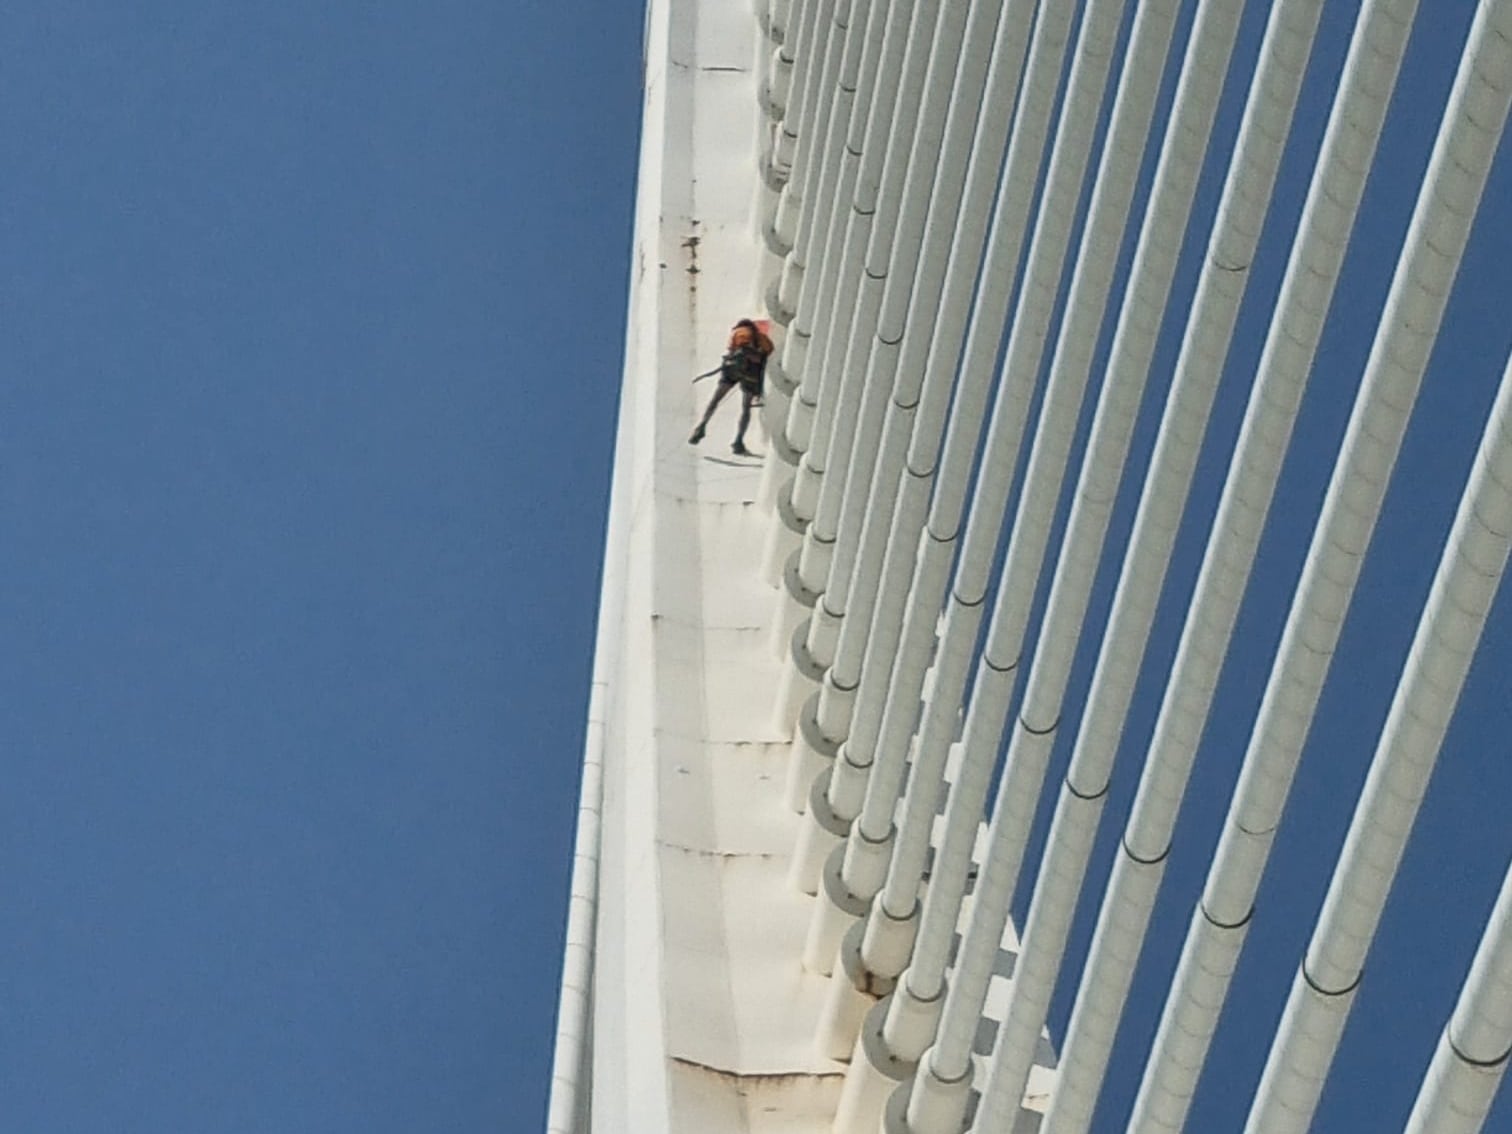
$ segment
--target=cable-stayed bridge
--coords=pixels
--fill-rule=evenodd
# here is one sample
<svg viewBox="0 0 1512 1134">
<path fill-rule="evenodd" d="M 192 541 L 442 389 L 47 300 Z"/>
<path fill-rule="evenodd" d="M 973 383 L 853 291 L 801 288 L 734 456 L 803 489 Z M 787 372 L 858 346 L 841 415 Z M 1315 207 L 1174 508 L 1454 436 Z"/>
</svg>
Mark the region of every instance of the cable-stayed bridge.
<svg viewBox="0 0 1512 1134">
<path fill-rule="evenodd" d="M 1154 1132 L 1512 1129 L 1512 1105 L 1495 1100 L 1512 1041 L 1510 617 L 1494 605 L 1512 536 L 1512 165 L 1497 158 L 1512 94 L 1512 0 L 762 0 L 651 0 L 645 33 L 645 106 L 624 377 L 550 1117 L 551 1131 Z M 687 442 L 708 387 L 690 385 L 744 315 L 772 319 L 777 342 L 751 458 L 726 451 L 727 408 L 699 447 Z"/>
</svg>

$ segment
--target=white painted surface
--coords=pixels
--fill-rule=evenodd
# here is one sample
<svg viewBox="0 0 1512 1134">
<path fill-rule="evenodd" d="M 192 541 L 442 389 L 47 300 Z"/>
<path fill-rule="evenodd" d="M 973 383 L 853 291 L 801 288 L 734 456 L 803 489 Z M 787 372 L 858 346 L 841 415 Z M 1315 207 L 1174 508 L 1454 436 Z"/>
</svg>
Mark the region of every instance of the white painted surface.
<svg viewBox="0 0 1512 1134">
<path fill-rule="evenodd" d="M 727 397 L 698 448 L 686 438 L 712 386 L 688 381 L 718 358 L 734 320 L 760 314 L 759 195 L 752 193 L 761 127 L 755 60 L 761 28 L 744 7 L 707 0 L 653 0 L 648 22 L 645 110 L 626 364 L 602 608 L 594 744 L 603 761 L 602 799 L 583 802 L 601 821 L 590 1027 L 563 1018 L 562 1030 L 590 1048 L 574 1080 L 570 1066 L 553 1093 L 552 1134 L 668 1131 L 702 1134 L 829 1131 L 838 1104 L 845 1065 L 815 1053 L 828 981 L 803 969 L 800 959 L 814 901 L 788 884 L 789 859 L 801 818 L 784 805 L 782 785 L 789 738 L 774 727 L 770 711 L 785 664 L 766 645 L 776 604 L 759 568 L 771 516 L 757 505 L 767 437 L 757 414 L 745 439 L 755 458 L 729 454 L 740 399 Z"/>
<path fill-rule="evenodd" d="M 840 1068 L 811 1054 L 823 983 L 798 965 L 808 905 L 783 880 L 797 817 L 780 804 L 781 739 L 768 725 L 779 669 L 763 641 L 772 601 L 757 572 L 766 521 L 754 505 L 760 474 L 759 461 L 730 456 L 739 396 L 727 397 L 700 448 L 689 447 L 686 437 L 711 386 L 688 381 L 720 356 L 731 323 L 755 310 L 760 252 L 752 221 L 759 113 L 753 61 L 761 28 L 745 6 L 689 0 L 653 0 L 648 27 L 645 116 L 631 288 L 631 319 L 614 491 L 627 531 L 606 565 L 606 590 L 624 594 L 619 608 L 604 604 L 620 645 L 605 729 L 604 833 L 595 971 L 591 1128 L 595 1133 L 825 1130 L 838 1098 Z M 767 443 L 757 414 L 746 442 L 759 454 Z"/>
</svg>

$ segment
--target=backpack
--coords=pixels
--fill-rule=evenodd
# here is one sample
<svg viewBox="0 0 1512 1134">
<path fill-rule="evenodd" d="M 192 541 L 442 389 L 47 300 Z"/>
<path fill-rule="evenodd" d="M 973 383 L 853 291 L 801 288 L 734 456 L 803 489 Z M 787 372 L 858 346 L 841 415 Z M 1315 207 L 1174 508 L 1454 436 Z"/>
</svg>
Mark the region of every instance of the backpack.
<svg viewBox="0 0 1512 1134">
<path fill-rule="evenodd" d="M 753 394 L 759 397 L 762 391 L 766 354 L 753 344 L 735 347 L 725 355 L 721 367 L 721 381 L 738 382 Z"/>
</svg>

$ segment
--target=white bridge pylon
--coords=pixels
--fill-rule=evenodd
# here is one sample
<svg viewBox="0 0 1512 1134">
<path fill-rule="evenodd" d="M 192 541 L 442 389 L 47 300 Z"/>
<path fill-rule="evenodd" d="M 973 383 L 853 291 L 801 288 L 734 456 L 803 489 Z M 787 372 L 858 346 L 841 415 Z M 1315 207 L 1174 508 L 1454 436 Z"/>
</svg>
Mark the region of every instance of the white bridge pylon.
<svg viewBox="0 0 1512 1134">
<path fill-rule="evenodd" d="M 1512 178 L 1496 160 L 1512 97 L 1512 0 L 1464 0 L 1424 17 L 1416 0 L 1361 0 L 1347 25 L 1319 0 L 777 0 L 650 0 L 626 355 L 548 1126 L 552 1133 L 1050 1134 L 1195 1131 L 1214 1091 L 1249 1134 L 1311 1130 L 1331 1078 L 1352 1059 L 1389 1061 L 1400 1097 L 1382 1099 L 1369 1128 L 1465 1134 L 1488 1127 L 1512 1044 L 1512 827 L 1500 842 L 1453 926 L 1453 979 L 1424 1034 L 1365 1038 L 1345 1030 L 1355 1004 L 1400 994 L 1402 965 L 1372 984 L 1372 956 L 1438 757 L 1507 742 L 1452 722 L 1481 656 L 1509 666 L 1493 607 L 1512 541 L 1512 335 L 1454 315 L 1467 286 L 1512 291 Z M 697 444 L 688 436 L 718 380 L 695 383 L 743 316 L 769 321 L 777 348 L 745 453 L 730 448 L 740 396 L 732 393 Z M 1372 724 L 1351 753 L 1315 752 L 1358 620 L 1402 650 L 1345 713 Z M 1415 422 L 1449 403 L 1466 418 L 1440 492 L 1393 481 Z M 1359 770 L 1350 794 L 1328 800 L 1336 837 L 1283 825 L 1294 780 L 1329 755 Z M 1294 847 L 1316 903 L 1284 925 L 1289 952 L 1244 947 L 1266 914 L 1262 884 Z M 1384 556 L 1430 575 L 1378 630 L 1372 564 Z M 1372 548 L 1383 515 L 1442 499 L 1412 550 Z M 1410 184 L 1410 215 L 1373 215 L 1369 187 Z M 1283 596 L 1273 633 L 1243 617 L 1259 584 Z M 1329 398 L 1354 410 L 1325 444 L 1307 415 Z M 1351 252 L 1365 232 L 1392 252 L 1368 280 Z M 1245 1057 L 1219 1042 L 1230 1027 L 1272 1038 Z M 1238 744 L 1212 739 L 1236 715 Z"/>
</svg>

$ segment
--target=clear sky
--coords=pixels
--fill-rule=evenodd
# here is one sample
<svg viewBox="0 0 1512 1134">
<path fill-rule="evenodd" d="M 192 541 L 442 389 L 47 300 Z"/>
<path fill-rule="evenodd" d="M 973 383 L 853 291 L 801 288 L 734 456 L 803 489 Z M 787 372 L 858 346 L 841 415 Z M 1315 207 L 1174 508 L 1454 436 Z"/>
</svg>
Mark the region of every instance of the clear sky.
<svg viewBox="0 0 1512 1134">
<path fill-rule="evenodd" d="M 544 1110 L 622 342 L 639 101 L 641 5 L 462 0 L 238 4 L 220 0 L 20 0 L 0 15 L 0 636 L 0 899 L 0 1091 L 6 1130 L 70 1133 L 532 1131 Z M 1342 836 L 1512 336 L 1512 162 L 1501 158 L 1346 633 L 1192 1129 L 1237 1130 Z M 1436 0 L 1425 8 L 1297 437 L 1196 778 L 1098 1129 L 1120 1129 L 1241 752 L 1474 4 Z M 1509 859 L 1512 626 L 1498 605 L 1387 918 L 1317 1129 L 1353 1134 L 1401 1123 Z M 1200 522 L 1183 537 L 1093 869 L 1105 870 L 1120 830 L 1259 347 L 1356 5 L 1332 2 L 1190 513 Z M 1252 3 L 1235 66 L 1247 74 L 1266 5 Z M 1180 331 L 1171 324 L 1152 385 L 1163 391 Z M 1218 136 L 1232 136 L 1243 84 L 1230 83 Z M 1173 311 L 1181 315 L 1199 263 L 1188 249 Z M 1085 908 L 1067 970 L 1078 967 L 1092 920 Z M 1148 457 L 1150 410 L 1134 458 Z"/>
<path fill-rule="evenodd" d="M 544 1107 L 622 342 L 639 96 L 641 12 L 636 4 L 362 0 L 252 4 L 205 0 L 21 0 L 0 14 L 0 641 L 0 998 L 0 1127 L 26 1133 L 523 1131 L 539 1127 Z"/>
</svg>

